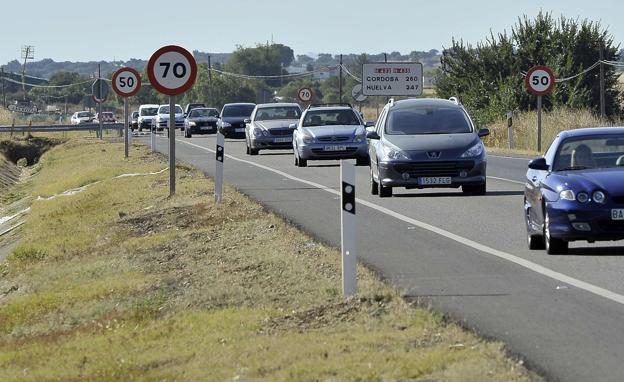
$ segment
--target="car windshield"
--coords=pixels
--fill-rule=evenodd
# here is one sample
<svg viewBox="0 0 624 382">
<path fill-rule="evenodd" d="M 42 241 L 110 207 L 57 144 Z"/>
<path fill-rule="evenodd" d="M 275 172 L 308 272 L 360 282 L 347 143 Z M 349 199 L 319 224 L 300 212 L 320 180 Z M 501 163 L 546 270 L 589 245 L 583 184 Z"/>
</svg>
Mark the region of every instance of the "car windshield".
<svg viewBox="0 0 624 382">
<path fill-rule="evenodd" d="M 253 111 L 256 105 L 250 104 L 248 105 L 229 105 L 224 107 L 222 113 L 222 117 L 249 117 Z"/>
<path fill-rule="evenodd" d="M 200 109 L 194 109 L 189 113 L 189 117 L 193 118 L 206 117 L 217 117 L 219 112 L 215 109 L 208 109 L 202 108 Z"/>
<path fill-rule="evenodd" d="M 581 170 L 591 168 L 612 168 L 617 167 L 624 168 L 624 134 L 620 135 L 612 135 L 596 136 L 577 138 L 569 138 L 561 143 L 556 153 L 553 167 L 553 171 L 564 171 Z"/>
<path fill-rule="evenodd" d="M 385 127 L 386 134 L 393 135 L 413 135 L 436 134 L 445 134 L 468 133 L 472 132 L 471 124 L 465 112 L 459 108 L 455 107 L 443 107 L 427 106 L 429 107 L 398 108 L 389 112 Z"/>
<path fill-rule="evenodd" d="M 135 111 L 136 112 L 132 112 L 132 118 L 135 118 L 139 116 L 139 113 Z"/>
<path fill-rule="evenodd" d="M 77 114 L 77 117 L 80 118 L 90 117 L 92 115 L 88 112 L 81 112 Z"/>
<path fill-rule="evenodd" d="M 158 114 L 168 114 L 170 109 L 169 110 L 169 106 L 161 106 L 158 110 Z M 178 114 L 182 114 L 183 112 L 182 108 L 180 106 L 176 105 L 175 108 L 175 113 Z"/>
<path fill-rule="evenodd" d="M 111 112 L 104 112 L 101 114 L 105 117 L 112 117 L 115 115 Z"/>
<path fill-rule="evenodd" d="M 361 121 L 356 115 L 354 111 L 350 109 L 344 109 L 340 110 L 312 110 L 307 112 L 302 125 L 305 127 L 332 125 L 361 125 Z"/>
<path fill-rule="evenodd" d="M 296 106 L 290 107 L 264 107 L 258 109 L 255 116 L 255 120 L 259 121 L 270 120 L 275 120 L 296 119 L 300 118 L 301 113 L 300 108 Z"/>
<path fill-rule="evenodd" d="M 144 108 L 140 110 L 140 115 L 143 116 L 153 116 L 157 114 L 158 110 L 158 108 Z"/>
</svg>

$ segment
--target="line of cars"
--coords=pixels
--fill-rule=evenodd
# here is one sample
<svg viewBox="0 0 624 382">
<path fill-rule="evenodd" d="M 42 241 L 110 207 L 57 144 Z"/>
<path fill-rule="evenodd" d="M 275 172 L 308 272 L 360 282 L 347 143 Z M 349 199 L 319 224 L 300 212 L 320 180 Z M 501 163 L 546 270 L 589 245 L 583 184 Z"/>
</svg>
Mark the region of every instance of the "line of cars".
<svg viewBox="0 0 624 382">
<path fill-rule="evenodd" d="M 116 123 L 117 120 L 113 112 L 102 112 L 100 116 L 99 112 L 94 114 L 88 111 L 78 111 L 73 114 L 70 118 L 70 125 L 76 125 L 90 123 L 98 123 L 101 118 L 103 123 Z"/>
</svg>

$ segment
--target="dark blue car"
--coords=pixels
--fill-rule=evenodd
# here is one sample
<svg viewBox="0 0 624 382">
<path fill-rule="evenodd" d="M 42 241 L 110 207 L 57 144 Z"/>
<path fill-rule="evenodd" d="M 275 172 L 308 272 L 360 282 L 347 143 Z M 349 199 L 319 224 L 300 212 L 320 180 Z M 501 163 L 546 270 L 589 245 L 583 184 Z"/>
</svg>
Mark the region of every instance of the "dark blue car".
<svg viewBox="0 0 624 382">
<path fill-rule="evenodd" d="M 529 249 L 546 249 L 548 254 L 567 253 L 569 241 L 583 240 L 588 242 L 618 240 L 624 239 L 624 128 L 619 127 L 611 128 L 590 128 L 565 131 L 557 136 L 544 156 L 530 161 L 528 166 L 524 205 Z"/>
</svg>

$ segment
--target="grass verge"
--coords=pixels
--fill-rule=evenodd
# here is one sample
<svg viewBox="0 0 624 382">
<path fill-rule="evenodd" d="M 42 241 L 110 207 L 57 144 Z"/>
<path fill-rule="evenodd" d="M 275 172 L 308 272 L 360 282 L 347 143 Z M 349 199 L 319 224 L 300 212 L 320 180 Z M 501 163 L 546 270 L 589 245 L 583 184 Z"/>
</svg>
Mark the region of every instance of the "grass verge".
<svg viewBox="0 0 624 382">
<path fill-rule="evenodd" d="M 359 268 L 360 295 L 345 302 L 340 294 L 340 264 L 338 251 L 319 244 L 231 188 L 226 188 L 224 203 L 217 209 L 211 201 L 212 183 L 194 169 L 179 165 L 177 195 L 168 199 L 167 173 L 116 178 L 120 174 L 157 172 L 167 166 L 162 158 L 150 155 L 144 147 L 132 146 L 130 160 L 123 160 L 123 145 L 76 139 L 51 149 L 40 159 L 40 169 L 28 183 L 32 195 L 46 198 L 34 201 L 26 224 L 22 228 L 22 242 L 0 266 L 0 380 L 38 381 L 43 380 L 264 380 L 268 381 L 369 380 L 531 381 L 539 378 L 505 355 L 503 344 L 487 341 L 444 320 L 441 315 L 406 304 L 397 291 L 387 286 L 364 268 Z M 73 196 L 57 196 L 68 189 L 87 186 Z"/>
</svg>

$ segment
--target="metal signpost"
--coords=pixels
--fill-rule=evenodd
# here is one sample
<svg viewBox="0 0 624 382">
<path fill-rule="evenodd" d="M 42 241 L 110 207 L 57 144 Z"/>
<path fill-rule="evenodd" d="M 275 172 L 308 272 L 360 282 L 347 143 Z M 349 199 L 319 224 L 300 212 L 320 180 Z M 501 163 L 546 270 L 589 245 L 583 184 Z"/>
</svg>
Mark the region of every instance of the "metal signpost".
<svg viewBox="0 0 624 382">
<path fill-rule="evenodd" d="M 140 90 L 141 84 L 141 78 L 139 73 L 134 68 L 124 67 L 118 70 L 113 74 L 112 83 L 113 90 L 124 99 L 124 129 L 125 157 L 129 157 L 129 147 L 130 141 L 129 126 L 129 114 L 127 98 L 136 94 Z"/>
<path fill-rule="evenodd" d="M 356 84 L 352 89 L 351 94 L 354 100 L 358 102 L 359 106 L 359 110 L 361 113 L 362 106 L 362 102 L 366 100 L 368 97 L 362 93 L 362 88 L 363 90 L 362 84 Z"/>
<path fill-rule="evenodd" d="M 368 96 L 418 96 L 422 95 L 423 87 L 423 67 L 422 63 L 411 62 L 399 63 L 387 63 L 365 63 L 362 67 L 362 94 Z"/>
<path fill-rule="evenodd" d="M 355 185 L 355 166 L 350 160 L 340 160 L 341 176 L 341 241 L 342 263 L 342 279 L 343 295 L 346 297 L 354 296 L 357 292 L 357 253 L 356 224 L 356 208 Z"/>
<path fill-rule="evenodd" d="M 215 183 L 215 188 L 214 192 L 215 198 L 215 202 L 217 205 L 221 203 L 223 194 L 223 174 L 225 154 L 224 149 L 225 137 L 221 132 L 217 132 L 216 162 Z"/>
<path fill-rule="evenodd" d="M 103 140 L 103 128 L 102 107 L 102 103 L 106 101 L 109 91 L 109 87 L 105 80 L 100 77 L 99 66 L 98 67 L 98 78 L 92 85 L 92 93 L 93 99 L 98 105 L 98 111 L 99 133 L 99 138 Z"/>
<path fill-rule="evenodd" d="M 169 155 L 170 180 L 170 196 L 175 195 L 175 103 L 174 96 L 184 93 L 191 88 L 195 81 L 197 73 L 197 64 L 192 54 L 185 49 L 181 47 L 173 45 L 169 45 L 159 49 L 150 57 L 147 67 L 147 72 L 150 83 L 158 92 L 165 94 L 169 96 Z"/>
<path fill-rule="evenodd" d="M 541 141 L 542 129 L 541 122 L 542 100 L 542 96 L 549 94 L 553 89 L 555 85 L 555 76 L 550 68 L 542 65 L 536 65 L 528 70 L 525 77 L 525 85 L 528 92 L 536 96 L 537 96 L 537 151 L 541 153 Z"/>
</svg>

